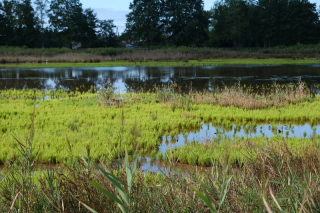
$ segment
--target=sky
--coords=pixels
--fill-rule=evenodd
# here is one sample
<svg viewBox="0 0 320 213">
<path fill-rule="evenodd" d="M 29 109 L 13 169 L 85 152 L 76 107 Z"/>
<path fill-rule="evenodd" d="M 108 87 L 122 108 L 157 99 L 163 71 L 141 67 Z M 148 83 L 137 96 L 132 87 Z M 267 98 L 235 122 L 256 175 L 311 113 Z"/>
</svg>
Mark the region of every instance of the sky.
<svg viewBox="0 0 320 213">
<path fill-rule="evenodd" d="M 130 12 L 129 9 L 129 5 L 132 0 L 81 0 L 82 5 L 83 3 L 83 8 L 92 8 L 96 12 L 99 19 L 102 20 L 106 19 L 110 19 L 114 20 L 114 23 L 117 27 L 119 33 L 121 34 L 125 29 L 126 15 Z M 204 6 L 205 10 L 207 10 L 211 9 L 215 1 L 216 0 L 204 0 Z M 308 0 L 313 3 L 317 3 L 317 8 L 319 8 L 320 2 L 320 0 Z"/>
</svg>

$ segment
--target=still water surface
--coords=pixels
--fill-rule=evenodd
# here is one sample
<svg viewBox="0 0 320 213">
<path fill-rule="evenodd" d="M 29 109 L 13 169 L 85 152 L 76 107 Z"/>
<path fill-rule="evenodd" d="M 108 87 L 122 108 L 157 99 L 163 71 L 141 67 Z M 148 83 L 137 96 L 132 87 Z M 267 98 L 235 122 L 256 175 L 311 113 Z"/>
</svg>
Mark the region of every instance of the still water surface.
<svg viewBox="0 0 320 213">
<path fill-rule="evenodd" d="M 232 124 L 231 128 L 227 129 L 221 126 L 217 126 L 212 124 L 202 124 L 200 130 L 177 135 L 173 136 L 163 136 L 161 146 L 160 144 L 159 149 L 165 157 L 165 152 L 171 148 L 177 148 L 192 142 L 203 143 L 215 141 L 215 142 L 219 143 L 220 140 L 238 140 L 242 138 L 251 138 L 260 137 L 271 138 L 275 136 L 279 136 L 285 138 L 310 138 L 314 137 L 319 138 L 320 136 L 320 125 L 313 126 L 313 127 L 309 124 L 302 124 L 298 125 L 288 124 L 280 124 L 275 125 L 269 124 L 262 124 L 251 127 L 247 125 L 238 125 Z"/>
<path fill-rule="evenodd" d="M 25 88 L 50 89 L 64 89 L 72 91 L 81 86 L 81 90 L 86 91 L 93 86 L 97 87 L 106 86 L 111 79 L 113 85 L 119 92 L 123 93 L 131 91 L 144 91 L 156 85 L 176 83 L 187 88 L 191 85 L 194 90 L 211 90 L 218 86 L 229 85 L 233 85 L 241 80 L 241 84 L 253 85 L 271 84 L 275 81 L 281 84 L 290 83 L 296 83 L 300 78 L 309 85 L 315 85 L 320 84 L 320 65 L 284 65 L 280 66 L 229 66 L 207 67 L 111 67 L 89 68 L 76 68 L 54 69 L 50 68 L 42 69 L 0 69 L 0 90 L 12 88 L 21 89 Z"/>
</svg>

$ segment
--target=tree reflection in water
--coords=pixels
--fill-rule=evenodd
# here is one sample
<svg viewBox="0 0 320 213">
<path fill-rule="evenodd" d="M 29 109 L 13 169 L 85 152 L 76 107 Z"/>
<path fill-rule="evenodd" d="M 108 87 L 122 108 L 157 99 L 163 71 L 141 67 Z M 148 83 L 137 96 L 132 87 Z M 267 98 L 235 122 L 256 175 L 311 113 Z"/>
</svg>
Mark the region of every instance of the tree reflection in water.
<svg viewBox="0 0 320 213">
<path fill-rule="evenodd" d="M 137 92 L 152 91 L 157 87 L 175 84 L 179 86 L 175 87 L 182 92 L 189 92 L 192 86 L 193 91 L 209 90 L 213 91 L 216 87 L 220 87 L 234 85 L 240 81 L 242 85 L 250 85 L 255 88 L 255 92 L 261 90 L 261 85 L 270 85 L 276 80 L 278 84 L 297 83 L 299 77 L 310 86 L 320 84 L 320 65 L 292 65 L 290 66 L 236 66 L 214 67 L 130 67 L 84 68 L 48 69 L 0 69 L 0 90 L 14 88 L 19 90 L 28 88 L 37 89 L 64 89 L 70 91 L 87 91 L 94 87 L 98 88 L 108 86 L 108 79 L 111 79 L 113 86 L 117 91 L 122 93 L 129 92 Z"/>
</svg>

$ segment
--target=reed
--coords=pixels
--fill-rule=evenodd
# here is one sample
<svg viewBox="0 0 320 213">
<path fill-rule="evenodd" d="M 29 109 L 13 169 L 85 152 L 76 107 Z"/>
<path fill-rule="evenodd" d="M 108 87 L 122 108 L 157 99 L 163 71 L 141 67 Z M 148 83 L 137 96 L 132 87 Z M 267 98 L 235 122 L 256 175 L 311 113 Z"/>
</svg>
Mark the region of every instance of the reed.
<svg viewBox="0 0 320 213">
<path fill-rule="evenodd" d="M 0 185 L 3 190 L 0 191 L 0 210 L 4 212 L 87 212 L 87 207 L 94 212 L 120 212 L 117 206 L 120 200 L 114 198 L 125 198 L 122 192 L 126 192 L 130 208 L 124 209 L 130 212 L 222 212 L 259 212 L 267 210 L 274 211 L 295 212 L 300 211 L 317 212 L 320 203 L 318 187 L 320 183 L 319 172 L 319 154 L 318 149 L 306 150 L 297 158 L 284 143 L 279 146 L 270 146 L 257 150 L 258 159 L 238 165 L 231 164 L 228 155 L 216 162 L 213 167 L 193 167 L 192 172 L 176 170 L 172 161 L 170 170 L 157 174 L 151 173 L 143 174 L 138 169 L 133 177 L 131 184 L 127 184 L 129 174 L 135 170 L 128 169 L 128 160 L 123 164 L 121 160 L 114 164 L 107 165 L 98 171 L 89 153 L 83 151 L 82 158 L 75 158 L 59 168 L 37 171 L 31 173 L 32 180 L 30 186 L 22 185 L 18 190 L 6 180 L 10 177 L 8 172 L 2 172 Z M 15 196 L 19 190 L 28 191 L 29 203 L 22 201 L 22 195 Z M 19 155 L 13 162 L 21 171 L 25 171 L 26 167 L 20 167 L 19 161 L 23 155 Z M 8 164 L 5 171 L 9 171 L 13 168 Z M 123 186 L 119 192 L 119 184 Z"/>
<path fill-rule="evenodd" d="M 173 48 L 139 48 L 135 49 L 117 48 L 104 48 L 88 49 L 72 50 L 63 48 L 39 49 L 32 49 L 16 47 L 0 47 L 0 67 L 28 67 L 32 68 L 39 67 L 77 67 L 108 66 L 210 66 L 231 64 L 234 65 L 249 64 L 253 65 L 260 64 L 308 64 L 319 63 L 319 45 L 296 45 L 289 47 L 259 48 L 240 49 L 196 48 L 185 47 Z"/>
</svg>

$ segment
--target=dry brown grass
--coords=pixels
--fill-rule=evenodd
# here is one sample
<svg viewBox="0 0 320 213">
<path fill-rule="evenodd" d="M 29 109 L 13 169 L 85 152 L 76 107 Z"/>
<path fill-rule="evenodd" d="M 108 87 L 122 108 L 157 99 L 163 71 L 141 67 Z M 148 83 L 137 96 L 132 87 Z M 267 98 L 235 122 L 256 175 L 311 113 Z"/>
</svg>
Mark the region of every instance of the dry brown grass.
<svg viewBox="0 0 320 213">
<path fill-rule="evenodd" d="M 309 100 L 312 96 L 311 91 L 301 79 L 299 79 L 296 85 L 291 84 L 287 85 L 281 85 L 274 82 L 267 91 L 263 92 L 266 94 L 259 94 L 251 88 L 245 88 L 241 86 L 240 81 L 237 85 L 229 87 L 216 88 L 214 92 L 208 91 L 201 92 L 197 91 L 193 91 L 189 87 L 189 93 L 182 96 L 178 85 L 172 85 L 168 88 L 158 89 L 159 99 L 161 102 L 166 103 L 166 107 L 177 108 L 185 108 L 192 104 L 199 104 L 203 103 L 210 104 L 217 104 L 225 107 L 232 106 L 247 109 L 260 109 L 272 107 L 282 107 L 289 104 L 293 104 Z"/>
<path fill-rule="evenodd" d="M 320 58 L 320 54 L 316 52 L 296 53 L 286 53 L 274 51 L 271 53 L 264 53 L 265 50 L 260 51 L 259 49 L 255 50 L 245 49 L 240 50 L 234 49 L 201 48 L 183 48 L 161 49 L 123 49 L 125 48 L 111 49 L 105 48 L 76 50 L 60 49 L 33 49 L 13 48 L 1 49 L 0 47 L 0 63 L 4 64 L 9 63 L 45 63 L 47 59 L 51 63 L 75 63 L 79 62 L 86 63 L 95 62 L 122 61 L 135 62 L 158 61 L 167 61 L 169 60 L 187 62 L 190 60 L 196 60 L 200 61 L 204 59 L 231 58 L 229 59 L 248 58 L 260 59 L 273 58 L 290 58 L 294 59 L 315 58 Z"/>
<path fill-rule="evenodd" d="M 217 103 L 223 106 L 231 106 L 240 107 L 246 109 L 260 109 L 274 106 L 277 107 L 281 107 L 288 104 L 291 104 L 300 102 L 305 101 L 310 98 L 311 90 L 305 86 L 307 85 L 299 79 L 298 84 L 296 85 L 289 85 L 281 86 L 275 82 L 271 88 L 271 93 L 269 94 L 261 95 L 245 91 L 240 85 L 240 83 L 235 87 L 230 88 L 226 87 L 219 92 L 217 96 Z"/>
</svg>

